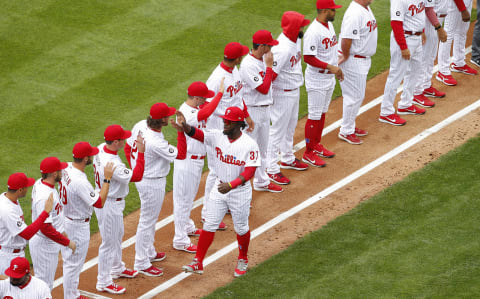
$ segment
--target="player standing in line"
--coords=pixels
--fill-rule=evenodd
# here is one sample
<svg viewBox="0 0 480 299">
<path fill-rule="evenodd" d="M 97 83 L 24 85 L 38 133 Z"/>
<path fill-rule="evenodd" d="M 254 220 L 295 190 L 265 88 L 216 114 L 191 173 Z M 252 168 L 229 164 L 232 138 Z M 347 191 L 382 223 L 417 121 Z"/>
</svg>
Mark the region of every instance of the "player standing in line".
<svg viewBox="0 0 480 299">
<path fill-rule="evenodd" d="M 475 23 L 472 42 L 472 53 L 470 62 L 474 64 L 478 67 L 480 67 L 480 21 L 478 21 Z M 480 4 L 480 0 L 477 0 L 477 20 L 480 20 Z"/>
<path fill-rule="evenodd" d="M 281 185 L 289 184 L 291 181 L 280 172 L 280 168 L 300 170 L 306 170 L 308 165 L 302 162 L 295 157 L 293 153 L 293 136 L 298 120 L 298 114 L 300 95 L 299 87 L 303 85 L 303 73 L 301 63 L 302 56 L 301 51 L 301 39 L 303 36 L 303 27 L 307 26 L 310 22 L 304 15 L 294 11 L 287 11 L 282 15 L 281 26 L 283 31 L 277 39 L 279 43 L 271 49 L 274 58 L 273 67 L 273 77 L 272 90 L 273 104 L 270 111 L 271 125 L 269 133 L 269 141 L 267 153 L 267 173 L 270 179 L 274 182 Z M 279 161 L 278 157 L 279 151 L 281 154 L 281 166 L 277 165 Z"/>
<path fill-rule="evenodd" d="M 366 83 L 369 70 L 371 66 L 371 57 L 376 53 L 378 32 L 377 27 L 377 22 L 369 5 L 374 1 L 372 0 L 353 0 L 350 4 L 343 17 L 340 36 L 340 44 L 341 52 L 339 61 L 339 65 L 343 72 L 344 76 L 344 80 L 340 82 L 343 98 L 343 110 L 342 123 L 339 134 L 340 139 L 344 140 L 351 144 L 361 144 L 364 142 L 357 137 L 368 135 L 367 131 L 356 127 L 355 122 L 360 107 L 365 97 Z"/>
<path fill-rule="evenodd" d="M 191 253 L 195 253 L 198 247 L 191 243 L 189 236 L 199 236 L 201 232 L 190 217 L 193 202 L 198 190 L 204 165 L 204 160 L 206 153 L 206 149 L 204 144 L 190 137 L 186 137 L 187 147 L 186 159 L 175 159 L 174 163 L 173 182 L 173 201 L 175 234 L 173 240 L 173 247 L 178 250 L 182 250 Z M 211 98 L 215 95 L 214 91 L 209 90 L 205 83 L 198 81 L 191 84 L 187 89 L 188 98 L 179 108 L 185 117 L 188 124 L 200 129 L 205 129 L 208 117 L 213 113 L 223 95 L 224 89 L 223 79 L 214 99 L 209 103 L 205 102 L 207 98 Z M 179 135 L 184 133 L 178 132 Z"/>
<path fill-rule="evenodd" d="M 391 11 L 391 24 L 392 30 L 390 40 L 390 52 L 391 56 L 389 73 L 384 91 L 384 95 L 381 106 L 379 121 L 396 126 L 406 125 L 406 121 L 398 116 L 399 114 L 424 115 L 426 110 L 412 104 L 414 88 L 419 80 L 420 74 L 417 70 L 418 66 L 421 65 L 423 56 L 423 45 L 426 39 L 424 31 L 425 25 L 425 4 L 424 0 L 396 0 L 398 1 L 391 1 L 390 13 Z M 394 102 L 397 89 L 403 79 L 404 84 L 403 91 L 398 106 L 398 114 L 395 113 Z M 428 6 L 433 6 L 433 2 L 427 2 Z"/>
<path fill-rule="evenodd" d="M 42 178 L 36 181 L 32 190 L 32 222 L 34 222 L 44 210 L 45 203 L 53 193 L 53 208 L 50 214 L 41 227 L 39 233 L 32 237 L 29 243 L 29 246 L 36 277 L 46 282 L 50 289 L 52 289 L 56 270 L 58 263 L 58 256 L 62 246 L 66 246 L 70 248 L 74 254 L 76 247 L 75 242 L 68 239 L 64 231 L 64 224 L 63 207 L 61 204 L 58 192 L 55 188 L 56 183 L 61 182 L 62 170 L 69 165 L 55 157 L 47 157 L 40 163 L 40 169 Z"/>
<path fill-rule="evenodd" d="M 68 299 L 83 298 L 78 291 L 79 278 L 88 250 L 90 238 L 90 219 L 93 212 L 93 207 L 102 208 L 106 201 L 110 183 L 113 175 L 114 169 L 113 163 L 106 163 L 104 170 L 104 183 L 100 191 L 96 192 L 90 183 L 84 171 L 86 166 L 92 164 L 94 156 L 99 152 L 98 148 L 92 146 L 87 142 L 78 142 L 73 148 L 73 162 L 68 163 L 68 167 L 63 170 L 61 181 L 59 183 L 59 192 L 61 201 L 64 209 L 65 224 L 65 231 L 71 240 L 75 242 L 77 247 L 75 253 L 62 247 L 63 269 L 63 280 L 64 298 Z M 113 289 L 118 287 L 113 283 Z"/>
<path fill-rule="evenodd" d="M 164 252 L 157 252 L 154 245 L 155 233 L 155 225 L 158 219 L 162 206 L 165 194 L 166 178 L 170 170 L 170 164 L 176 159 L 185 159 L 186 153 L 186 139 L 179 136 L 178 141 L 178 150 L 165 139 L 161 129 L 168 125 L 169 117 L 175 113 L 176 109 L 172 107 L 168 107 L 166 103 L 157 103 L 151 106 L 150 113 L 146 120 L 143 120 L 134 125 L 132 132 L 133 136 L 143 136 L 146 145 L 144 154 L 145 164 L 145 169 L 143 178 L 140 182 L 136 182 L 136 186 L 139 193 L 141 204 L 139 221 L 136 234 L 135 257 L 134 269 L 147 276 L 159 276 L 163 275 L 163 271 L 152 265 L 152 262 L 165 260 L 166 256 Z M 131 137 L 127 141 L 125 148 L 125 153 L 133 169 L 140 161 L 140 147 L 137 141 Z"/>
<path fill-rule="evenodd" d="M 445 29 L 448 35 L 446 42 L 440 44 L 438 52 L 438 71 L 436 77 L 436 79 L 446 85 L 453 86 L 457 84 L 457 82 L 451 74 L 452 71 L 462 73 L 469 75 L 476 75 L 478 72 L 466 64 L 465 59 L 465 53 L 466 37 L 470 24 L 470 15 L 472 8 L 472 0 L 465 0 L 463 1 L 456 1 L 453 3 L 450 1 L 448 9 L 448 13 L 445 19 Z M 452 63 L 450 63 L 450 53 L 452 42 L 453 40 L 453 52 Z"/>
<path fill-rule="evenodd" d="M 23 257 L 17 257 L 11 261 L 10 266 L 4 273 L 10 278 L 0 282 L 0 298 L 9 299 L 50 299 L 52 298 L 50 290 L 47 284 L 42 280 L 30 274 L 30 265 L 28 260 Z"/>
<path fill-rule="evenodd" d="M 248 133 L 257 143 L 260 150 L 261 166 L 256 169 L 253 184 L 255 191 L 283 192 L 282 188 L 270 182 L 269 178 L 266 172 L 267 152 L 269 140 L 270 118 L 270 108 L 273 103 L 271 92 L 271 84 L 273 77 L 273 56 L 271 50 L 272 46 L 278 45 L 278 41 L 273 39 L 271 32 L 264 30 L 259 30 L 253 36 L 253 48 L 250 54 L 243 59 L 240 68 L 240 74 L 244 84 L 244 99 L 251 117 L 255 123 L 255 130 Z"/>
<path fill-rule="evenodd" d="M 23 212 L 18 202 L 19 198 L 25 197 L 29 187 L 35 184 L 35 179 L 29 178 L 23 173 L 15 173 L 9 176 L 7 184 L 8 188 L 7 192 L 0 194 L 0 273 L 4 273 L 9 266 L 12 259 L 25 256 L 24 250 L 28 241 L 39 231 L 44 221 L 48 218 L 53 206 L 53 195 L 50 195 L 44 206 L 44 210 L 32 224 L 28 226 L 25 224 Z"/>
<path fill-rule="evenodd" d="M 203 273 L 203 260 L 209 247 L 213 241 L 216 229 L 228 210 L 230 209 L 239 247 L 239 254 L 234 276 L 239 277 L 246 273 L 248 265 L 248 248 L 250 240 L 250 232 L 248 221 L 252 196 L 252 189 L 249 180 L 254 175 L 256 168 L 260 166 L 258 145 L 249 135 L 241 133 L 245 125 L 243 111 L 237 107 L 231 107 L 226 110 L 224 117 L 224 131 L 216 130 L 204 132 L 188 125 L 182 115 L 177 115 L 177 119 L 187 135 L 192 137 L 214 148 L 216 153 L 213 166 L 217 177 L 208 202 L 207 213 L 204 226 L 199 239 L 197 252 L 195 257 L 191 263 L 182 267 L 185 272 Z"/>
<path fill-rule="evenodd" d="M 114 294 L 120 294 L 126 291 L 124 287 L 118 285 L 113 288 L 113 280 L 120 277 L 133 278 L 138 275 L 138 271 L 127 269 L 122 259 L 122 248 L 121 246 L 124 233 L 123 212 L 125 208 L 125 199 L 129 192 L 129 182 L 141 182 L 144 171 L 144 157 L 145 145 L 141 136 L 137 136 L 138 158 L 135 169 L 131 170 L 127 168 L 118 155 L 118 151 L 125 147 L 125 140 L 131 136 L 131 132 L 123 129 L 120 125 L 110 125 L 105 129 L 104 134 L 105 143 L 98 145 L 99 153 L 95 156 L 93 165 L 96 189 L 97 193 L 102 187 L 104 178 L 103 167 L 109 162 L 113 163 L 115 170 L 111 179 L 109 190 L 106 201 L 102 208 L 96 208 L 95 212 L 97 216 L 100 233 L 102 238 L 102 242 L 99 248 L 98 261 L 98 272 L 96 288 L 99 291 L 105 291 Z"/>
<path fill-rule="evenodd" d="M 319 0 L 316 2 L 317 16 L 307 30 L 305 34 L 303 50 L 304 60 L 307 64 L 305 75 L 305 81 L 308 98 L 308 117 L 305 127 L 305 132 L 306 150 L 303 156 L 303 161 L 315 167 L 323 167 L 327 165 L 319 156 L 330 158 L 334 157 L 334 153 L 324 148 L 320 143 L 325 123 L 325 119 L 335 86 L 335 75 L 340 81 L 344 80 L 342 71 L 338 66 L 338 58 L 337 49 L 338 40 L 332 23 L 334 20 L 337 8 L 341 8 L 341 5 L 336 5 L 333 0 Z"/>
</svg>

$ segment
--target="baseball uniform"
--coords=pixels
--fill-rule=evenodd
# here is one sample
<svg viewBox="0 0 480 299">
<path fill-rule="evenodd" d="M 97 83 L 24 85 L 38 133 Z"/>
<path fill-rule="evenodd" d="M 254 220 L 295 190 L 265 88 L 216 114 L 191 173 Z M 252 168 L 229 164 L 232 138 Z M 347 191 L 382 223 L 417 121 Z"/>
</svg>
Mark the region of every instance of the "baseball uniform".
<svg viewBox="0 0 480 299">
<path fill-rule="evenodd" d="M 30 276 L 30 279 L 27 284 L 21 287 L 14 286 L 10 284 L 10 279 L 0 280 L 0 298 L 9 299 L 51 299 L 52 297 L 50 290 L 47 284 L 42 280 L 34 276 Z"/>
</svg>

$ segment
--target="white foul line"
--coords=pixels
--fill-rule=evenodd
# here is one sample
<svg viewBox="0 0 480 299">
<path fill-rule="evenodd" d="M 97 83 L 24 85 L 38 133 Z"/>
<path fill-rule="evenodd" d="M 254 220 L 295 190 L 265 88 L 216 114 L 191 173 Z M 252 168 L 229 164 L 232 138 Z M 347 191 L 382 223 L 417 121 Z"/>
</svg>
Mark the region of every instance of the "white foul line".
<svg viewBox="0 0 480 299">
<path fill-rule="evenodd" d="M 361 107 L 359 111 L 358 115 L 362 114 L 382 102 L 383 95 L 378 97 L 366 104 Z M 156 231 L 169 224 L 173 222 L 173 215 L 170 215 L 155 224 L 155 230 Z M 342 120 L 341 118 L 324 129 L 322 136 L 323 136 L 333 131 L 341 126 Z M 98 256 L 84 263 L 81 272 L 83 272 L 89 269 L 98 264 Z M 135 235 L 130 238 L 122 242 L 122 250 L 132 245 L 136 242 L 136 237 Z M 296 152 L 305 147 L 305 139 L 293 146 L 293 152 Z M 193 202 L 192 210 L 203 204 L 203 196 L 197 200 Z M 53 288 L 57 287 L 63 283 L 63 275 L 54 281 Z M 465 49 L 466 54 L 470 54 L 472 47 L 470 46 Z M 397 93 L 402 92 L 403 88 L 403 84 L 397 89 Z M 433 73 L 437 72 L 438 68 L 438 65 L 434 65 Z"/>
<path fill-rule="evenodd" d="M 314 204 L 377 167 L 414 145 L 445 127 L 474 110 L 480 107 L 480 99 L 475 102 L 430 128 L 425 130 L 394 149 L 375 160 L 313 196 L 296 206 L 286 211 L 252 231 L 251 236 L 251 240 L 256 237 L 306 208 Z M 191 275 L 191 273 L 181 273 L 146 293 L 138 298 L 143 299 L 151 298 Z M 208 265 L 214 262 L 238 247 L 237 242 L 233 242 L 215 253 L 204 260 L 204 266 Z"/>
</svg>

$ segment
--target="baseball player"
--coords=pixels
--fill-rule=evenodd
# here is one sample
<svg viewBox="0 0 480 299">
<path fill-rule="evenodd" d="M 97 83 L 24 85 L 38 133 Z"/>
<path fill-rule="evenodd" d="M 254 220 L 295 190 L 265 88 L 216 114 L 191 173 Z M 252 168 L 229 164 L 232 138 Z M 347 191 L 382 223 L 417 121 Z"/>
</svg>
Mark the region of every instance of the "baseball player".
<svg viewBox="0 0 480 299">
<path fill-rule="evenodd" d="M 17 200 L 25 196 L 29 187 L 35 184 L 35 179 L 29 178 L 23 173 L 13 173 L 9 178 L 7 183 L 8 187 L 8 191 L 0 195 L 0 273 L 4 273 L 9 266 L 12 259 L 25 256 L 24 250 L 28 241 L 39 231 L 42 225 L 48 217 L 53 207 L 53 195 L 50 195 L 44 205 L 44 209 L 37 218 L 31 225 L 27 226 L 24 220 L 23 212 Z"/>
<path fill-rule="evenodd" d="M 470 62 L 477 66 L 478 67 L 480 67 L 480 21 L 477 21 L 475 24 L 473 33 L 472 44 L 472 53 Z M 477 7 L 476 5 L 477 11 L 477 20 L 480 20 L 480 4 L 480 0 L 477 0 Z"/>
<path fill-rule="evenodd" d="M 126 268 L 122 260 L 122 250 L 121 246 L 124 233 L 123 214 L 125 206 L 125 197 L 128 195 L 130 182 L 138 182 L 142 179 L 144 170 L 144 154 L 145 148 L 142 136 L 137 136 L 137 141 L 138 157 L 135 169 L 131 170 L 126 167 L 117 153 L 125 147 L 125 140 L 131 136 L 131 132 L 123 129 L 120 125 L 110 125 L 105 129 L 104 134 L 105 143 L 98 145 L 99 152 L 94 159 L 93 165 L 96 189 L 97 193 L 102 188 L 104 176 L 103 168 L 108 162 L 112 162 L 115 168 L 110 184 L 106 202 L 102 208 L 95 208 L 95 212 L 97 216 L 102 242 L 99 248 L 98 274 L 96 288 L 99 291 L 104 291 L 115 294 L 120 294 L 126 292 L 125 288 L 118 285 L 116 288 L 111 287 L 114 279 L 121 277 L 132 278 L 138 276 L 138 271 L 131 270 Z"/>
<path fill-rule="evenodd" d="M 298 121 L 298 113 L 300 94 L 299 87 L 303 85 L 303 75 L 301 63 L 301 39 L 303 36 L 303 27 L 309 24 L 310 20 L 306 19 L 302 14 L 292 11 L 287 11 L 282 15 L 281 26 L 283 31 L 277 39 L 279 43 L 271 49 L 274 58 L 273 67 L 273 77 L 272 90 L 273 104 L 270 111 L 271 125 L 269 133 L 269 140 L 267 154 L 267 173 L 270 179 L 274 182 L 281 185 L 289 184 L 291 181 L 280 172 L 280 167 L 289 169 L 306 170 L 309 166 L 294 157 L 293 150 L 293 139 L 294 131 Z M 281 166 L 278 165 L 278 153 L 281 152 Z"/>
<path fill-rule="evenodd" d="M 364 142 L 357 137 L 361 136 L 366 136 L 368 132 L 355 126 L 355 121 L 359 110 L 365 96 L 366 83 L 367 77 L 371 64 L 371 57 L 376 53 L 378 33 L 376 20 L 369 6 L 374 0 L 353 0 L 350 4 L 344 15 L 341 28 L 340 41 L 341 54 L 340 55 L 339 64 L 344 76 L 344 80 L 340 82 L 343 98 L 343 112 L 342 123 L 339 134 L 339 138 L 351 144 L 361 144 Z"/>
<path fill-rule="evenodd" d="M 42 280 L 30 274 L 30 265 L 28 260 L 23 257 L 15 257 L 10 263 L 10 267 L 4 272 L 10 278 L 0 282 L 0 298 L 9 299 L 50 299 L 52 298 L 50 290 L 47 284 Z"/>
<path fill-rule="evenodd" d="M 218 93 L 222 78 L 224 78 L 225 91 L 221 100 L 214 112 L 208 120 L 206 130 L 221 130 L 223 126 L 221 117 L 225 112 L 228 107 L 234 106 L 243 109 L 246 116 L 246 121 L 248 125 L 247 131 L 254 131 L 254 124 L 248 113 L 247 107 L 243 101 L 243 86 L 241 76 L 236 66 L 241 64 L 242 59 L 249 51 L 248 47 L 236 42 L 231 42 L 224 47 L 224 57 L 222 62 L 217 66 L 208 79 L 206 83 L 209 89 Z M 209 173 L 206 179 L 204 201 L 202 211 L 202 219 L 205 219 L 206 209 L 209 196 L 215 182 L 216 176 L 213 169 L 209 166 Z M 207 147 L 207 155 L 208 165 L 213 165 L 215 150 Z M 226 225 L 221 221 L 218 230 L 226 230 Z"/>
<path fill-rule="evenodd" d="M 413 91 L 419 79 L 419 73 L 417 69 L 421 62 L 423 56 L 422 51 L 422 45 L 426 38 L 424 33 L 425 23 L 425 4 L 424 0 L 399 0 L 397 1 L 391 1 L 391 24 L 392 30 L 390 40 L 390 52 L 391 56 L 389 73 L 384 91 L 384 95 L 381 106 L 379 121 L 396 126 L 406 125 L 406 121 L 398 116 L 399 114 L 423 115 L 427 111 L 413 104 Z M 394 102 L 398 87 L 403 79 L 404 84 L 403 92 L 400 100 L 398 104 L 398 114 L 395 113 Z M 433 2 L 427 2 L 427 6 L 433 6 Z"/>
<path fill-rule="evenodd" d="M 133 128 L 132 131 L 133 136 L 143 135 L 146 145 L 144 156 L 145 162 L 145 169 L 143 177 L 141 181 L 135 183 L 138 191 L 141 203 L 140 216 L 136 234 L 135 257 L 134 269 L 147 276 L 159 276 L 163 275 L 163 271 L 152 265 L 152 262 L 165 260 L 166 256 L 164 252 L 157 252 L 154 245 L 155 225 L 160 213 L 165 194 L 166 178 L 170 170 L 170 164 L 175 159 L 185 159 L 186 151 L 186 140 L 179 135 L 178 142 L 178 149 L 168 143 L 165 139 L 161 131 L 163 127 L 167 126 L 169 117 L 175 113 L 176 109 L 172 107 L 168 107 L 166 103 L 157 103 L 151 106 L 150 113 L 146 120 L 139 121 Z M 140 161 L 140 150 L 139 145 L 131 136 L 127 141 L 125 152 L 133 169 Z"/>
<path fill-rule="evenodd" d="M 186 137 L 187 147 L 186 159 L 175 159 L 174 163 L 173 180 L 173 201 L 175 234 L 173 240 L 173 247 L 178 250 L 182 250 L 191 253 L 196 253 L 197 246 L 191 243 L 189 236 L 200 236 L 201 229 L 197 229 L 193 221 L 190 217 L 193 202 L 197 193 L 203 169 L 206 149 L 204 144 L 190 137 Z M 185 117 L 188 124 L 200 129 L 205 129 L 208 117 L 214 112 L 220 100 L 223 96 L 224 88 L 223 81 L 220 86 L 219 91 L 210 103 L 206 103 L 206 99 L 214 96 L 215 92 L 209 89 L 205 83 L 198 81 L 192 83 L 187 90 L 188 98 L 179 108 Z M 185 133 L 179 132 L 178 135 Z"/>
<path fill-rule="evenodd" d="M 104 183 L 99 192 L 94 190 L 87 177 L 84 171 L 86 166 L 92 164 L 94 156 L 99 153 L 99 149 L 91 146 L 88 142 L 78 142 L 73 148 L 73 162 L 68 163 L 68 167 L 63 170 L 61 181 L 59 183 L 59 189 L 60 199 L 63 206 L 65 224 L 64 225 L 65 231 L 69 238 L 76 243 L 77 247 L 75 253 L 62 247 L 63 269 L 63 286 L 65 299 L 73 299 L 77 298 L 81 295 L 78 290 L 79 278 L 86 256 L 88 250 L 90 238 L 90 220 L 94 207 L 99 208 L 103 207 L 106 201 L 110 183 L 113 175 L 114 168 L 113 163 L 107 163 L 104 168 Z M 117 285 L 112 283 L 112 290 L 117 289 Z"/>
<path fill-rule="evenodd" d="M 229 107 L 223 116 L 224 122 L 223 132 L 219 130 L 208 131 L 204 133 L 199 129 L 189 126 L 185 121 L 182 115 L 178 115 L 177 119 L 182 126 L 186 134 L 211 146 L 215 149 L 214 163 L 213 167 L 217 177 L 208 202 L 207 213 L 203 229 L 200 235 L 196 256 L 190 264 L 183 266 L 184 272 L 203 273 L 203 260 L 209 247 L 213 240 L 216 229 L 228 210 L 230 209 L 239 247 L 239 254 L 237 264 L 233 276 L 238 277 L 246 273 L 248 265 L 248 248 L 250 240 L 250 232 L 248 221 L 252 196 L 252 189 L 249 180 L 254 175 L 256 168 L 260 165 L 258 144 L 249 136 L 241 132 L 245 125 L 243 111 L 237 107 Z"/>
<path fill-rule="evenodd" d="M 336 5 L 333 0 L 319 0 L 316 2 L 317 16 L 307 30 L 305 34 L 303 50 L 304 60 L 307 64 L 305 75 L 305 81 L 308 98 L 308 117 L 305 127 L 305 134 L 306 148 L 302 160 L 311 165 L 317 167 L 323 167 L 327 165 L 319 156 L 330 158 L 334 156 L 334 153 L 324 148 L 320 143 L 325 122 L 326 113 L 330 104 L 332 95 L 335 87 L 335 75 L 339 80 L 343 80 L 343 75 L 342 71 L 338 66 L 338 61 L 337 46 L 338 42 L 333 23 L 337 9 L 343 7 L 340 5 Z"/>
<path fill-rule="evenodd" d="M 63 207 L 61 204 L 58 192 L 55 188 L 56 183 L 60 182 L 62 175 L 62 170 L 69 165 L 55 157 L 47 157 L 40 163 L 40 169 L 42 178 L 36 181 L 32 190 L 32 223 L 36 220 L 43 211 L 45 203 L 51 194 L 53 194 L 53 208 L 50 214 L 41 227 L 39 233 L 32 237 L 29 243 L 29 246 L 36 277 L 46 282 L 50 289 L 52 289 L 56 270 L 58 263 L 58 256 L 62 246 L 68 246 L 74 253 L 76 248 L 75 242 L 68 239 L 64 232 L 64 224 Z"/>
<path fill-rule="evenodd" d="M 470 23 L 470 15 L 472 8 L 472 0 L 465 0 L 463 1 L 456 1 L 453 3 L 450 1 L 448 9 L 448 13 L 445 19 L 445 29 L 448 35 L 446 42 L 440 44 L 438 52 L 438 71 L 436 77 L 437 80 L 447 85 L 452 86 L 456 85 L 457 81 L 452 77 L 451 72 L 457 72 L 469 75 L 475 75 L 479 72 L 466 64 L 465 59 L 465 51 L 466 37 Z M 450 64 L 450 51 L 453 40 L 453 54 L 452 61 Z"/>
<path fill-rule="evenodd" d="M 240 68 L 240 74 L 243 81 L 244 99 L 251 117 L 255 123 L 255 130 L 248 133 L 257 143 L 260 150 L 261 162 L 261 166 L 256 169 L 253 184 L 254 189 L 258 191 L 280 192 L 284 191 L 281 187 L 270 182 L 269 178 L 266 172 L 267 152 L 269 140 L 270 116 L 270 108 L 273 103 L 271 92 L 271 84 L 273 77 L 273 56 L 271 50 L 272 46 L 278 45 L 278 41 L 273 39 L 271 32 L 264 30 L 259 30 L 252 36 L 253 47 L 250 53 L 242 60 Z"/>
</svg>

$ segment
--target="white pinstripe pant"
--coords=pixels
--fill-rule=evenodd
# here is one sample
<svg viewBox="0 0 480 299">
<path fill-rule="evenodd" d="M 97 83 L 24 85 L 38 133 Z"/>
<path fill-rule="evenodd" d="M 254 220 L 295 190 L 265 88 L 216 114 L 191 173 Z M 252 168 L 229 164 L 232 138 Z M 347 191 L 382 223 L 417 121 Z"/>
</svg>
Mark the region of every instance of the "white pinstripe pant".
<svg viewBox="0 0 480 299">
<path fill-rule="evenodd" d="M 247 132 L 257 143 L 259 147 L 261 160 L 261 165 L 256 170 L 253 182 L 255 187 L 264 187 L 269 185 L 270 181 L 268 176 L 266 172 L 267 164 L 267 152 L 269 141 L 270 119 L 270 106 L 260 107 L 262 106 L 248 106 L 248 110 L 251 117 L 255 124 L 254 131 L 249 133 Z"/>
<path fill-rule="evenodd" d="M 17 257 L 25 257 L 25 255 L 24 251 L 22 251 L 18 253 L 12 253 L 5 250 L 0 249 L 0 271 L 1 275 L 4 275 L 5 270 L 10 267 L 11 260 Z"/>
<path fill-rule="evenodd" d="M 29 242 L 30 254 L 32 259 L 35 276 L 36 277 L 46 282 L 51 291 L 52 289 L 56 270 L 58 263 L 58 258 L 60 251 L 63 246 L 37 233 L 37 234 L 32 237 Z"/>
</svg>

